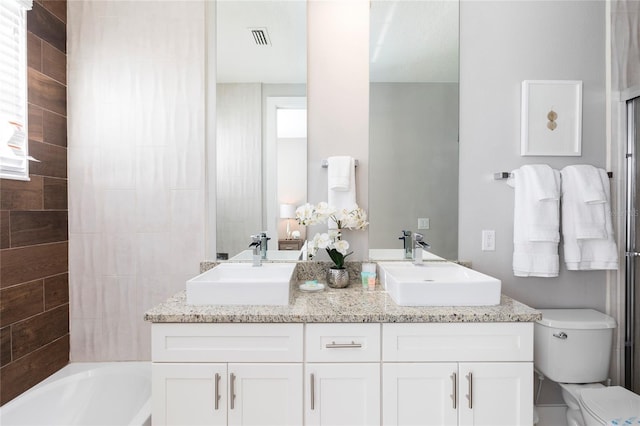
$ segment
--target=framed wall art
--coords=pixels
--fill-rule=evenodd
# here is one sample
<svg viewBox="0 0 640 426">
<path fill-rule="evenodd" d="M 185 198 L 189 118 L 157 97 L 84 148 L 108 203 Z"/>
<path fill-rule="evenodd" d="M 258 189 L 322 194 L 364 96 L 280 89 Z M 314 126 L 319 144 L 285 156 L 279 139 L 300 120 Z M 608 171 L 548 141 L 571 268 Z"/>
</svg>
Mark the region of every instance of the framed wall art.
<svg viewBox="0 0 640 426">
<path fill-rule="evenodd" d="M 582 105 L 582 81 L 566 80 L 524 80 L 522 84 L 521 146 L 521 156 L 581 156 Z"/>
</svg>

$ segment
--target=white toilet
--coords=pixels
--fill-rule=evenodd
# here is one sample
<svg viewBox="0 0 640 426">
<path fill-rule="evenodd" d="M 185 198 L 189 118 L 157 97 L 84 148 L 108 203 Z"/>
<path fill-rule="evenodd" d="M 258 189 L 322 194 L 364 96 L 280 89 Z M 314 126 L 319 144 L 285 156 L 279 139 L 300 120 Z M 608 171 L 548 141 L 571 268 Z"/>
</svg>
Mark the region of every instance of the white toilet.
<svg viewBox="0 0 640 426">
<path fill-rule="evenodd" d="M 618 424 L 625 424 L 624 421 L 637 417 L 636 421 L 640 421 L 640 397 L 621 386 L 605 387 L 601 382 L 607 379 L 613 338 L 613 331 L 616 326 L 615 319 L 592 309 L 541 309 L 543 318 L 536 323 L 534 329 L 534 367 L 547 378 L 558 383 L 561 387 L 564 400 L 567 405 L 567 420 L 569 426 L 578 426 L 607 425 L 617 418 L 623 420 Z"/>
</svg>

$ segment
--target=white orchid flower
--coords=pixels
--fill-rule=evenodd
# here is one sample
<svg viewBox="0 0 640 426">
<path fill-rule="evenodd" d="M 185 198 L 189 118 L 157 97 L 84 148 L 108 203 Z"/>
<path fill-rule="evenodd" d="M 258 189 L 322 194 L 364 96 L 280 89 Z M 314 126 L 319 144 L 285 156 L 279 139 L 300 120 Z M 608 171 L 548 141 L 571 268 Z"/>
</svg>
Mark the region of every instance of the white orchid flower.
<svg viewBox="0 0 640 426">
<path fill-rule="evenodd" d="M 296 210 L 296 218 L 298 222 L 303 225 L 311 225 L 316 223 L 315 221 L 314 206 L 309 203 L 299 206 Z"/>
<path fill-rule="evenodd" d="M 346 255 L 348 251 L 349 247 L 349 243 L 345 240 L 338 240 L 333 243 L 334 247 L 337 251 L 343 255 Z"/>
<path fill-rule="evenodd" d="M 317 234 L 318 237 L 316 241 L 319 248 L 324 248 L 322 249 L 330 248 L 329 246 L 331 245 L 332 241 L 327 233 L 322 233 L 324 234 Z M 316 237 L 314 237 L 315 241 Z"/>
<path fill-rule="evenodd" d="M 335 208 L 331 206 L 326 202 L 321 202 L 315 207 L 315 211 L 320 223 L 325 221 L 334 214 L 335 210 Z"/>
</svg>

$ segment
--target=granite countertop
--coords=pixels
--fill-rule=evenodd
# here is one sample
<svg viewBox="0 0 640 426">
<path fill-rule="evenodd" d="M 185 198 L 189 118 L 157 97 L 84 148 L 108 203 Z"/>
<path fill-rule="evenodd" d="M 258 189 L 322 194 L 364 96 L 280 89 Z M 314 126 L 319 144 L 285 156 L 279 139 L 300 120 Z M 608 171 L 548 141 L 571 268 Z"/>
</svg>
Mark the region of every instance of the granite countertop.
<svg viewBox="0 0 640 426">
<path fill-rule="evenodd" d="M 158 323 L 344 323 L 412 323 L 424 322 L 428 323 L 457 322 L 532 322 L 541 318 L 540 312 L 502 294 L 500 305 L 494 306 L 466 307 L 405 307 L 396 305 L 387 293 L 378 284 L 373 291 L 365 290 L 357 283 L 351 283 L 347 288 L 341 289 L 328 288 L 320 292 L 309 293 L 300 291 L 297 285 L 293 285 L 291 291 L 291 303 L 286 306 L 232 306 L 210 305 L 197 306 L 186 304 L 186 293 L 182 291 L 165 302 L 147 311 L 144 317 L 146 321 Z"/>
</svg>

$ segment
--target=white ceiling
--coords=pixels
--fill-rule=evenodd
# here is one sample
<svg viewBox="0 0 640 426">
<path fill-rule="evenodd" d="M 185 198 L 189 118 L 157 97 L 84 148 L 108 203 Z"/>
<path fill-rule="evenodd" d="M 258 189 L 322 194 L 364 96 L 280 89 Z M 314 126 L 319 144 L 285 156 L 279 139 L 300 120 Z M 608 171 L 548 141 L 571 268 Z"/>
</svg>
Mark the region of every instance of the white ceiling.
<svg viewBox="0 0 640 426">
<path fill-rule="evenodd" d="M 217 5 L 217 74 L 220 82 L 304 83 L 306 79 L 306 0 L 283 0 L 279 1 L 263 0 L 218 0 Z M 370 76 L 373 82 L 458 82 L 458 62 L 459 6 L 457 0 L 371 0 Z M 267 47 L 255 45 L 249 28 L 266 28 L 272 45 Z"/>
<path fill-rule="evenodd" d="M 295 0 L 283 1 L 267 1 L 224 0 L 216 2 L 217 28 L 217 82 L 306 83 L 306 1 Z M 256 46 L 249 28 L 262 28 L 266 26 L 272 46 Z"/>
</svg>

